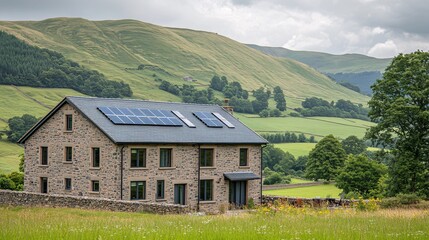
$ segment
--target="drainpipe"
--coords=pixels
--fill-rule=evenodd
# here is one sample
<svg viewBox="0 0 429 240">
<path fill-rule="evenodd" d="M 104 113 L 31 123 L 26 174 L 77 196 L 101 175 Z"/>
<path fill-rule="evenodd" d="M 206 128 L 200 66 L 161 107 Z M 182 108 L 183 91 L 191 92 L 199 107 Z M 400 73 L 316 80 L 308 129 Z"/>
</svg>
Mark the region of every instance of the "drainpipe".
<svg viewBox="0 0 429 240">
<path fill-rule="evenodd" d="M 199 212 L 200 208 L 200 161 L 201 147 L 199 143 L 198 145 L 198 155 L 197 159 L 198 163 L 198 175 L 197 186 L 198 190 L 196 191 L 198 191 L 197 202 L 197 212 Z"/>
<path fill-rule="evenodd" d="M 263 182 L 263 176 L 262 178 L 263 174 L 263 148 L 264 148 L 268 145 L 262 145 L 260 149 L 260 204 L 262 204 L 263 194 L 262 196 Z"/>
<path fill-rule="evenodd" d="M 121 153 L 121 161 L 120 166 L 121 170 L 120 179 L 121 183 L 120 184 L 120 199 L 123 200 L 123 160 L 124 162 L 123 155 L 123 150 L 125 146 L 122 146 L 120 151 Z"/>
</svg>

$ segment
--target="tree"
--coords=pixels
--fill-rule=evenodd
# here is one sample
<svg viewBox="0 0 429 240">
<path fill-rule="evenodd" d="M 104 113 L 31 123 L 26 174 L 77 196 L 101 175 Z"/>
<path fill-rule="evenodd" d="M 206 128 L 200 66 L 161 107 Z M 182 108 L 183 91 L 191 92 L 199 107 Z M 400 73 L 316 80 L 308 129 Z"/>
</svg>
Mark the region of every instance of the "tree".
<svg viewBox="0 0 429 240">
<path fill-rule="evenodd" d="M 394 195 L 401 193 L 417 193 L 423 195 L 429 196 L 429 120 L 429 52 L 418 51 L 410 54 L 401 54 L 395 57 L 384 73 L 383 78 L 379 80 L 372 86 L 373 96 L 369 103 L 370 110 L 368 115 L 372 121 L 378 124 L 370 128 L 367 133 L 366 137 L 373 140 L 375 143 L 390 147 L 395 158 L 389 163 L 388 180 L 388 195 Z"/>
<path fill-rule="evenodd" d="M 328 135 L 316 144 L 315 148 L 310 152 L 306 167 L 306 178 L 317 180 L 322 179 L 329 181 L 334 179 L 338 174 L 340 169 L 343 167 L 346 156 L 346 154 L 339 141 L 332 135 Z"/>
<path fill-rule="evenodd" d="M 364 197 L 370 197 L 370 192 L 376 189 L 378 185 L 380 179 L 386 172 L 386 166 L 385 166 L 367 158 L 366 156 L 362 155 L 354 156 L 356 155 L 349 155 L 345 163 L 344 168 L 341 169 L 341 173 L 336 177 L 336 186 L 343 190 L 346 195 L 350 192 L 358 193 L 360 195 Z"/>
<path fill-rule="evenodd" d="M 365 150 L 366 152 L 367 147 L 365 144 L 364 140 L 360 139 L 353 135 L 352 135 L 348 137 L 341 142 L 342 146 L 346 153 L 347 154 L 353 154 L 355 155 L 363 153 Z"/>
<path fill-rule="evenodd" d="M 8 120 L 9 129 L 11 130 L 7 131 L 8 139 L 8 140 L 12 142 L 17 142 L 21 136 L 25 134 L 34 124 L 36 124 L 37 120 L 34 116 L 27 114 L 22 115 L 24 116 L 18 117 L 14 117 Z"/>
<path fill-rule="evenodd" d="M 284 94 L 282 89 L 278 86 L 276 86 L 273 91 L 274 91 L 274 99 L 276 102 L 276 108 L 281 111 L 285 111 L 286 109 L 286 102 Z"/>
</svg>

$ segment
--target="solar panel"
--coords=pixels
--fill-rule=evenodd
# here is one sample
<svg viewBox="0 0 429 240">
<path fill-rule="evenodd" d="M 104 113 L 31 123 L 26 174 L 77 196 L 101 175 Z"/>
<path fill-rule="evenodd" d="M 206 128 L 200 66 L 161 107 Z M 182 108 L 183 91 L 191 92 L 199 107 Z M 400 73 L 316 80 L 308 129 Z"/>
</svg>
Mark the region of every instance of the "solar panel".
<svg viewBox="0 0 429 240">
<path fill-rule="evenodd" d="M 127 108 L 107 107 L 103 106 L 98 108 L 109 120 L 115 124 L 121 125 L 145 125 L 168 126 L 183 126 L 182 122 L 174 115 L 170 111 L 164 110 L 151 109 L 139 108 Z"/>
<path fill-rule="evenodd" d="M 196 126 L 188 119 L 178 111 L 173 111 L 171 112 L 175 115 L 189 127 L 192 128 L 196 128 Z"/>
<path fill-rule="evenodd" d="M 193 114 L 201 121 L 207 126 L 213 128 L 222 128 L 223 126 L 223 124 L 215 117 L 210 113 L 208 112 L 194 112 Z"/>
<path fill-rule="evenodd" d="M 226 119 L 220 114 L 216 112 L 212 112 L 212 114 L 216 117 L 222 122 L 229 128 L 235 128 L 235 126 Z"/>
</svg>

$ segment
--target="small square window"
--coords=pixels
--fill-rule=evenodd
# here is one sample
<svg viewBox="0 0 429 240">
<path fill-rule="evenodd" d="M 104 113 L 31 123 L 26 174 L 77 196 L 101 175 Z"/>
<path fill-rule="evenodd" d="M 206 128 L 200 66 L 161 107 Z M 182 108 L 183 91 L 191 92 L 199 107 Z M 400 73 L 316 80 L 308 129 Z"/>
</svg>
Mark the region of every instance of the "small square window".
<svg viewBox="0 0 429 240">
<path fill-rule="evenodd" d="M 92 148 L 92 167 L 97 168 L 101 167 L 100 166 L 100 148 Z"/>
<path fill-rule="evenodd" d="M 214 150 L 212 149 L 200 149 L 200 166 L 203 167 L 210 167 L 214 166 L 213 162 L 214 156 Z"/>
<path fill-rule="evenodd" d="M 48 165 L 48 147 L 41 147 L 41 160 L 40 164 L 43 165 Z"/>
<path fill-rule="evenodd" d="M 146 182 L 144 181 L 131 181 L 130 185 L 130 189 L 131 197 L 130 195 L 131 200 L 144 200 L 146 197 Z"/>
<path fill-rule="evenodd" d="M 161 148 L 160 151 L 160 167 L 171 167 L 172 165 L 172 149 L 170 148 Z"/>
<path fill-rule="evenodd" d="M 72 190 L 72 182 L 71 178 L 65 178 L 65 190 Z"/>
<path fill-rule="evenodd" d="M 240 157 L 239 165 L 242 166 L 248 166 L 248 149 L 246 148 L 240 148 L 240 154 L 239 159 Z"/>
<path fill-rule="evenodd" d="M 100 185 L 98 180 L 95 180 L 91 181 L 91 190 L 94 192 L 99 192 L 100 190 Z"/>
<path fill-rule="evenodd" d="M 131 149 L 131 168 L 137 168 L 141 167 L 142 168 L 146 167 L 146 149 Z"/>
<path fill-rule="evenodd" d="M 71 147 L 65 147 L 65 161 L 67 162 L 71 162 L 73 158 L 73 148 Z"/>
<path fill-rule="evenodd" d="M 157 180 L 157 184 L 156 199 L 164 199 L 165 185 L 164 186 L 165 182 L 164 180 Z"/>
<path fill-rule="evenodd" d="M 72 131 L 73 129 L 73 116 L 71 114 L 67 114 L 66 117 L 66 131 Z"/>
</svg>

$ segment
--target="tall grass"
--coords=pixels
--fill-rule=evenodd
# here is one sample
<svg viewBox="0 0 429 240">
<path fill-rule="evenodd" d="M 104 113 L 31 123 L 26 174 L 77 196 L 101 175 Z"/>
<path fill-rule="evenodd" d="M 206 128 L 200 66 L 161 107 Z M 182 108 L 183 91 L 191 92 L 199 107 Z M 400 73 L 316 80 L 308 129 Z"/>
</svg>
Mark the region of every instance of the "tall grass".
<svg viewBox="0 0 429 240">
<path fill-rule="evenodd" d="M 139 213 L 119 213 L 73 209 L 31 208 L 13 207 L 15 208 L 2 207 L 0 211 L 0 239 L 429 239 L 429 212 L 412 210 L 381 210 L 374 212 L 357 212 L 352 209 L 331 211 L 325 210 L 310 210 L 276 214 L 246 213 L 235 215 L 201 216 L 191 215 L 158 215 Z"/>
</svg>

